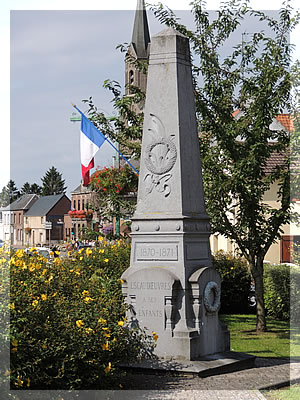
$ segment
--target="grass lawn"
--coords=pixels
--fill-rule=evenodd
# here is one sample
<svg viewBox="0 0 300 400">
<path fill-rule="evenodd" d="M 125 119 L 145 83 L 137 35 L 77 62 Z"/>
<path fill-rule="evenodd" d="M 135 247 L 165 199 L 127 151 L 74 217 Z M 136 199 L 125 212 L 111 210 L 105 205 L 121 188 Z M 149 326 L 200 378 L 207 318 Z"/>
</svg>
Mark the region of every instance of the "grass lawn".
<svg viewBox="0 0 300 400">
<path fill-rule="evenodd" d="M 300 398 L 300 385 L 292 385 L 291 387 L 268 391 L 263 393 L 267 400 L 299 400 Z"/>
<path fill-rule="evenodd" d="M 226 323 L 230 332 L 231 344 L 231 351 L 243 352 L 255 355 L 259 357 L 300 357 L 300 324 L 296 326 L 290 327 L 290 322 L 272 320 L 274 319 L 267 318 L 267 327 L 268 331 L 263 333 L 257 334 L 256 331 L 256 316 L 251 314 L 247 315 L 224 315 L 220 315 L 221 320 Z"/>
</svg>

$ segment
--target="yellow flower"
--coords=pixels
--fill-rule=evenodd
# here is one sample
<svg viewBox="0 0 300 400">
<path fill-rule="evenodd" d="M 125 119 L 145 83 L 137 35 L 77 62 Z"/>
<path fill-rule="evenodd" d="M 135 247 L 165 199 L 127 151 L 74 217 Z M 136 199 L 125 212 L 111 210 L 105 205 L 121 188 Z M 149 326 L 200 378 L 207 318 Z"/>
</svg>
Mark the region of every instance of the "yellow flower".
<svg viewBox="0 0 300 400">
<path fill-rule="evenodd" d="M 89 248 L 88 249 L 87 247 L 86 252 L 87 257 L 89 257 L 89 255 L 91 255 L 93 251 Z"/>
<path fill-rule="evenodd" d="M 12 340 L 12 345 L 13 347 L 17 347 L 18 345 L 18 341 L 15 339 Z"/>
<path fill-rule="evenodd" d="M 27 385 L 25 386 L 30 387 L 30 378 L 28 378 L 27 381 Z"/>
<path fill-rule="evenodd" d="M 17 380 L 17 384 L 18 386 L 22 386 L 24 382 L 21 380 L 19 376 L 18 376 Z"/>
<path fill-rule="evenodd" d="M 68 253 L 67 253 L 69 257 L 72 255 L 72 251 L 68 251 Z"/>
<path fill-rule="evenodd" d="M 111 335 L 108 333 L 104 333 L 104 335 L 106 338 L 110 338 Z"/>
<path fill-rule="evenodd" d="M 90 297 L 86 297 L 82 300 L 86 303 L 87 303 L 91 301 L 93 301 L 95 300 Z"/>
<path fill-rule="evenodd" d="M 43 301 L 47 300 L 47 295 L 45 294 L 41 294 L 41 298 Z"/>
<path fill-rule="evenodd" d="M 79 327 L 79 328 L 83 326 L 84 324 L 85 323 L 81 320 L 77 320 L 76 323 L 77 327 Z"/>
<path fill-rule="evenodd" d="M 98 322 L 102 324 L 106 324 L 108 322 L 106 320 L 101 317 L 102 318 L 99 318 Z"/>
<path fill-rule="evenodd" d="M 99 251 L 100 255 L 102 253 L 104 253 L 104 249 L 100 249 Z"/>
<path fill-rule="evenodd" d="M 84 250 L 84 248 L 83 248 L 79 250 L 78 253 L 81 254 Z"/>
<path fill-rule="evenodd" d="M 36 307 L 38 304 L 38 300 L 34 300 L 32 303 L 32 306 Z"/>
<path fill-rule="evenodd" d="M 47 347 L 46 343 L 45 345 L 44 343 L 41 347 L 43 348 L 41 349 L 46 349 Z"/>
<path fill-rule="evenodd" d="M 24 250 L 22 249 L 18 249 L 20 250 L 17 250 L 15 254 L 16 254 L 17 257 L 22 258 L 24 255 Z"/>
<path fill-rule="evenodd" d="M 57 292 L 56 292 L 51 296 L 54 297 L 57 295 Z"/>
<path fill-rule="evenodd" d="M 124 324 L 124 322 L 123 321 L 119 321 L 118 324 L 118 325 L 122 327 Z"/>
<path fill-rule="evenodd" d="M 103 346 L 102 344 L 102 350 L 106 350 L 104 351 L 109 350 L 109 344 L 107 340 L 106 342 Z"/>
<path fill-rule="evenodd" d="M 93 331 L 91 328 L 86 328 L 85 331 L 88 335 L 89 334 Z"/>
<path fill-rule="evenodd" d="M 124 280 L 120 279 L 119 281 L 122 285 L 124 282 Z"/>
<path fill-rule="evenodd" d="M 12 348 L 13 353 L 14 352 L 17 352 L 18 348 L 17 350 L 17 347 L 16 347 Z"/>
<path fill-rule="evenodd" d="M 82 290 L 82 295 L 84 296 L 88 296 L 89 295 L 89 291 L 88 290 L 84 290 L 83 292 Z"/>
<path fill-rule="evenodd" d="M 47 270 L 48 269 L 43 269 L 42 274 L 42 276 L 46 274 Z"/>
<path fill-rule="evenodd" d="M 98 239 L 99 243 L 101 241 L 103 241 L 103 237 L 101 236 L 99 236 Z"/>
<path fill-rule="evenodd" d="M 154 341 L 157 341 L 158 337 L 157 333 L 153 331 L 152 333 Z"/>
<path fill-rule="evenodd" d="M 108 365 L 104 370 L 105 373 L 109 373 L 111 369 L 111 362 L 109 362 Z"/>
<path fill-rule="evenodd" d="M 10 305 L 11 310 L 14 310 L 15 309 L 15 305 L 16 304 L 12 303 Z"/>
<path fill-rule="evenodd" d="M 83 260 L 83 257 L 81 255 L 80 260 Z"/>
<path fill-rule="evenodd" d="M 109 259 L 105 258 L 107 259 L 104 259 L 104 262 L 107 262 L 105 263 L 109 262 Z"/>
</svg>

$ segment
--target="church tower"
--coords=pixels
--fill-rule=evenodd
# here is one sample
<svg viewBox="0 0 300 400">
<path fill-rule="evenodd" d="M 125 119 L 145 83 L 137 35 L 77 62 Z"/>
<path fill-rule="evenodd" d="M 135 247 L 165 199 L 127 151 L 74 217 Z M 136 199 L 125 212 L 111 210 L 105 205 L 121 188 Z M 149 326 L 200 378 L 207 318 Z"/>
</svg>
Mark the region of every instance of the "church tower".
<svg viewBox="0 0 300 400">
<path fill-rule="evenodd" d="M 132 38 L 125 60 L 125 73 L 126 95 L 130 95 L 128 88 L 128 85 L 133 85 L 140 88 L 146 94 L 147 76 L 144 72 L 139 70 L 134 64 L 134 60 L 136 60 L 147 63 L 148 62 L 149 52 L 150 37 L 147 16 L 146 11 L 145 4 L 144 0 L 138 0 L 134 23 Z M 135 106 L 137 107 L 133 111 L 139 112 L 143 107 L 143 105 L 138 105 L 141 107 Z"/>
</svg>

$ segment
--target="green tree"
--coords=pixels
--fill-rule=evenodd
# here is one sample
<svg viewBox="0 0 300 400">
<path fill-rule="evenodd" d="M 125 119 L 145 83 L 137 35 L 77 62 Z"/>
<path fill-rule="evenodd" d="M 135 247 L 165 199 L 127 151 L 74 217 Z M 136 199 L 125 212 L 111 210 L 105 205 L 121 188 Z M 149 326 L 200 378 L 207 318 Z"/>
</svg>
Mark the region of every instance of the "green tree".
<svg viewBox="0 0 300 400">
<path fill-rule="evenodd" d="M 65 193 L 66 189 L 65 185 L 64 187 L 65 182 L 62 178 L 62 174 L 58 172 L 56 168 L 53 166 L 47 171 L 42 179 L 42 195 L 44 196 L 51 195 L 55 195 Z"/>
<path fill-rule="evenodd" d="M 9 194 L 6 186 L 5 185 L 2 189 L 2 190 L 0 194 L 0 207 L 6 207 L 9 203 Z"/>
<path fill-rule="evenodd" d="M 266 330 L 263 277 L 263 262 L 268 249 L 280 236 L 281 226 L 289 221 L 289 215 L 291 211 L 288 150 L 290 135 L 286 130 L 274 130 L 270 126 L 275 117 L 284 112 L 291 115 L 293 108 L 291 93 L 291 86 L 294 79 L 290 68 L 292 47 L 289 43 L 289 34 L 298 22 L 299 14 L 293 15 L 289 2 L 284 3 L 277 20 L 260 11 L 251 10 L 247 2 L 236 0 L 223 3 L 214 20 L 210 19 L 203 1 L 192 1 L 192 10 L 197 28 L 192 33 L 179 23 L 172 11 L 160 5 L 152 8 L 158 19 L 189 37 L 194 56 L 194 68 L 196 107 L 201 135 L 200 142 L 207 210 L 211 218 L 212 229 L 237 243 L 241 252 L 247 260 L 255 283 L 257 308 L 257 332 Z M 268 37 L 262 30 L 248 35 L 246 40 L 238 44 L 223 60 L 220 56 L 220 50 L 248 15 L 269 25 L 274 34 Z M 272 207 L 264 203 L 264 195 L 276 181 L 278 185 L 278 207 Z M 283 165 L 274 167 L 270 173 L 266 173 L 266 165 L 272 153 L 282 154 L 286 155 Z M 233 117 L 236 109 L 241 111 L 238 118 Z"/>
<path fill-rule="evenodd" d="M 31 185 L 27 182 L 25 182 L 22 187 L 21 189 L 21 193 L 22 195 L 26 194 L 30 194 L 31 192 Z"/>
<path fill-rule="evenodd" d="M 16 186 L 15 182 L 12 180 L 10 180 L 5 188 L 9 199 L 9 204 L 10 204 L 16 200 L 20 197 L 20 193 L 17 187 Z"/>
<path fill-rule="evenodd" d="M 42 187 L 35 183 L 33 183 L 30 187 L 30 192 L 31 194 L 35 194 L 40 195 L 42 192 Z"/>
<path fill-rule="evenodd" d="M 27 182 L 22 186 L 21 191 L 22 196 L 24 194 L 41 194 L 42 190 L 42 188 L 38 185 L 35 183 L 31 184 Z"/>
<path fill-rule="evenodd" d="M 278 114 L 284 113 L 298 117 L 291 91 L 292 86 L 297 87 L 299 79 L 299 69 L 296 65 L 291 69 L 291 56 L 293 46 L 289 44 L 289 34 L 298 23 L 299 14 L 294 15 L 288 1 L 280 11 L 278 20 L 273 18 L 260 11 L 255 11 L 248 6 L 248 1 L 234 0 L 223 3 L 214 20 L 211 19 L 203 1 L 196 0 L 191 3 L 195 22 L 195 31 L 191 31 L 179 22 L 172 10 L 160 4 L 151 8 L 157 18 L 163 23 L 178 30 L 189 38 L 193 53 L 193 72 L 195 88 L 196 111 L 201 134 L 200 143 L 207 210 L 211 218 L 212 232 L 218 232 L 237 243 L 241 252 L 248 262 L 252 276 L 255 282 L 257 307 L 257 332 L 266 330 L 263 277 L 263 263 L 265 255 L 272 244 L 279 239 L 282 225 L 289 222 L 291 210 L 290 193 L 290 163 L 296 172 L 299 149 L 299 130 L 292 131 L 293 145 L 291 160 L 288 156 L 290 133 L 285 130 L 275 130 L 269 127 Z M 134 152 L 139 156 L 139 141 L 141 137 L 143 117 L 142 113 L 137 116 L 133 113 L 131 105 L 140 101 L 140 93 L 135 87 L 129 87 L 133 94 L 129 96 L 122 96 L 120 85 L 114 81 L 106 81 L 105 85 L 113 94 L 113 103 L 118 115 L 108 120 L 103 113 L 98 112 L 91 98 L 87 100 L 94 123 L 107 135 L 123 144 L 133 143 L 135 147 Z M 249 35 L 231 50 L 226 48 L 228 54 L 223 60 L 220 56 L 220 50 L 249 15 L 257 21 L 268 25 L 274 35 L 267 36 L 262 29 Z M 278 198 L 277 207 L 272 207 L 264 203 L 264 195 L 274 183 L 278 184 Z M 272 171 L 267 173 L 265 167 L 272 153 L 286 155 L 282 165 L 274 167 Z M 293 185 L 294 194 L 299 191 L 298 178 Z M 240 110 L 238 118 L 234 118 L 234 111 Z"/>
</svg>

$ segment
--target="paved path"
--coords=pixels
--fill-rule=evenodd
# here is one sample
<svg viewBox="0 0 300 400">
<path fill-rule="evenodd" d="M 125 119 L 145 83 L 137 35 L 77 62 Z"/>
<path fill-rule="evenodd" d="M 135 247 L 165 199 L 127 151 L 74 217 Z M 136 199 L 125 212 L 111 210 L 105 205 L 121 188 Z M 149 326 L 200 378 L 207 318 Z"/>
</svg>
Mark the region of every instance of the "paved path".
<svg viewBox="0 0 300 400">
<path fill-rule="evenodd" d="M 168 400 L 175 399 L 181 400 L 185 399 L 192 400 L 197 399 L 202 400 L 229 400 L 233 399 L 248 400 L 261 400 L 265 397 L 258 391 L 267 388 L 279 385 L 286 385 L 291 381 L 300 380 L 300 360 L 291 362 L 287 359 L 269 358 L 256 358 L 255 367 L 250 369 L 210 377 L 202 378 L 189 375 L 182 376 L 178 376 L 155 374 L 145 374 L 129 373 L 124 383 L 124 390 L 121 399 L 150 399 L 148 400 L 164 399 Z M 115 399 L 120 397 L 111 397 Z"/>
</svg>

